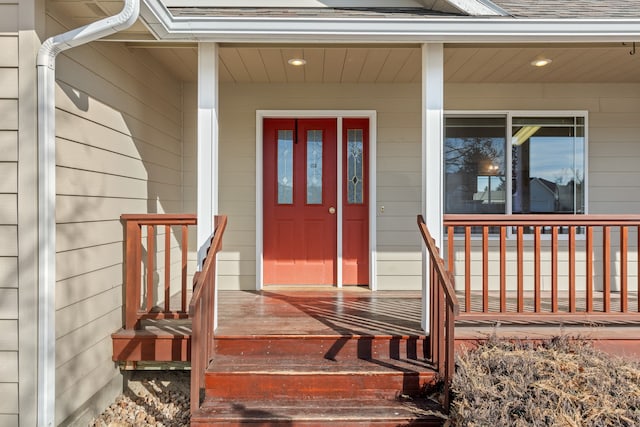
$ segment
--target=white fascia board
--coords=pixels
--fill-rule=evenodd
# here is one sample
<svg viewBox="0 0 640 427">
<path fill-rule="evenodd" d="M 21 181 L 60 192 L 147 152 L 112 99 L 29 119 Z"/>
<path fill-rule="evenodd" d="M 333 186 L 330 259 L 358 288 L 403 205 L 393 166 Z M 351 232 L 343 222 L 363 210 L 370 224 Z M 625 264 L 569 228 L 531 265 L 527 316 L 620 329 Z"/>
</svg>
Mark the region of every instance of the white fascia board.
<svg viewBox="0 0 640 427">
<path fill-rule="evenodd" d="M 623 19 L 555 20 L 549 19 L 477 18 L 463 17 L 457 18 L 393 19 L 290 17 L 174 17 L 159 0 L 144 0 L 143 17 L 147 22 L 157 22 L 148 26 L 156 32 L 158 38 L 168 40 L 234 42 L 266 42 L 296 43 L 359 42 L 365 43 L 422 42 L 576 42 L 621 42 L 640 38 L 640 19 Z"/>
</svg>

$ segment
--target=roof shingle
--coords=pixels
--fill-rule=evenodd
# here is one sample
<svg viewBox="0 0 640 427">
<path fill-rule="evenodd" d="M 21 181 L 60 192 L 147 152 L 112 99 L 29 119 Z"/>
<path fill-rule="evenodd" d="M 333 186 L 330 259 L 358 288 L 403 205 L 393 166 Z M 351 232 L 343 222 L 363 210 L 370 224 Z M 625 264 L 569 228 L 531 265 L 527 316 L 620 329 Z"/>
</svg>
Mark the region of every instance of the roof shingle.
<svg viewBox="0 0 640 427">
<path fill-rule="evenodd" d="M 596 19 L 633 18 L 640 18 L 640 2 L 636 0 L 544 0 L 492 0 L 492 2 L 503 9 L 512 16 L 516 18 L 583 19 L 598 18 Z"/>
</svg>

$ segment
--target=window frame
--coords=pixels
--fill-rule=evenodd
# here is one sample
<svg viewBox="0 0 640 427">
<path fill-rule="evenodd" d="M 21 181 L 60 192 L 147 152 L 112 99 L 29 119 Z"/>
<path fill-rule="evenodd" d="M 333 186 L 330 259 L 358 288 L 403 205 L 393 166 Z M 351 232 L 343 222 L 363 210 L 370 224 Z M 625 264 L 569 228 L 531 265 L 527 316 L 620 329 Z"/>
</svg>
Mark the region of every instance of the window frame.
<svg viewBox="0 0 640 427">
<path fill-rule="evenodd" d="M 512 183 L 512 139 L 513 117 L 538 117 L 542 118 L 565 117 L 583 118 L 584 122 L 584 180 L 583 184 L 584 204 L 584 213 L 577 215 L 585 215 L 589 213 L 589 124 L 588 110 L 445 110 L 443 117 L 443 127 L 442 150 L 443 154 L 446 135 L 444 125 L 446 117 L 454 117 L 469 118 L 473 117 L 486 118 L 504 117 L 505 119 L 505 168 L 506 190 L 505 211 L 504 215 L 513 215 Z M 444 176 L 445 172 L 444 165 L 445 160 L 443 155 L 443 166 L 442 170 L 443 176 L 443 186 L 445 181 Z"/>
</svg>

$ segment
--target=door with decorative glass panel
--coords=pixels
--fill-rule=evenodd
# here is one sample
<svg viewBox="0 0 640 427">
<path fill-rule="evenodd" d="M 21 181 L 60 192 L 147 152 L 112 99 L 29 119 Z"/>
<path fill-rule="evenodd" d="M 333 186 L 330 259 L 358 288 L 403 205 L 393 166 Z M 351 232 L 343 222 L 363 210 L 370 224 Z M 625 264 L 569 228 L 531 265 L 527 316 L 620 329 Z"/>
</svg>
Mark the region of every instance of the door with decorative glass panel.
<svg viewBox="0 0 640 427">
<path fill-rule="evenodd" d="M 337 281 L 338 204 L 337 135 L 337 119 L 265 119 L 263 144 L 264 166 L 263 187 L 264 213 L 263 251 L 264 285 L 282 284 L 287 285 L 335 285 Z M 343 284 L 368 284 L 368 266 L 366 279 L 362 274 L 358 275 L 359 264 L 368 263 L 368 228 L 362 225 L 368 222 L 357 218 L 364 205 L 364 148 L 362 142 L 351 143 L 351 155 L 348 151 L 348 130 L 344 128 L 343 176 L 346 180 L 351 172 L 350 183 L 343 185 L 343 247 Z M 354 249 L 359 245 L 366 245 L 365 251 Z M 362 257 L 362 251 L 366 254 L 360 263 L 355 258 Z M 364 133 L 360 131 L 355 137 L 364 138 Z M 352 166 L 346 163 L 350 158 Z"/>
</svg>

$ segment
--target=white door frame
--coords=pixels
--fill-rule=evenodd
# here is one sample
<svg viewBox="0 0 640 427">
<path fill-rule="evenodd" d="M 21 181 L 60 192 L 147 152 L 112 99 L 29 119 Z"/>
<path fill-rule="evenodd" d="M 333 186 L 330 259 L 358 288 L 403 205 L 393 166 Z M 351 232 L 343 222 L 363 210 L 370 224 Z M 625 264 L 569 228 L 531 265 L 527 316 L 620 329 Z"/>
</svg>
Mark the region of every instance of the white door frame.
<svg viewBox="0 0 640 427">
<path fill-rule="evenodd" d="M 344 142 L 342 138 L 342 124 L 344 118 L 369 118 L 369 124 L 369 281 L 369 288 L 373 291 L 377 290 L 376 257 L 376 150 L 377 133 L 376 111 L 372 110 L 256 110 L 256 290 L 262 290 L 264 286 L 263 264 L 263 229 L 264 225 L 263 210 L 263 122 L 265 118 L 337 118 L 337 214 L 337 262 L 336 287 L 342 288 L 342 189 L 342 155 Z"/>
</svg>

